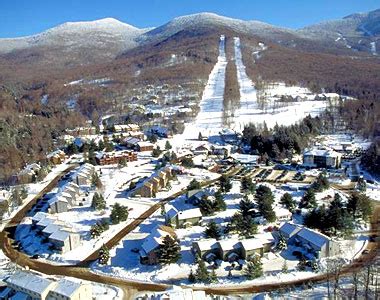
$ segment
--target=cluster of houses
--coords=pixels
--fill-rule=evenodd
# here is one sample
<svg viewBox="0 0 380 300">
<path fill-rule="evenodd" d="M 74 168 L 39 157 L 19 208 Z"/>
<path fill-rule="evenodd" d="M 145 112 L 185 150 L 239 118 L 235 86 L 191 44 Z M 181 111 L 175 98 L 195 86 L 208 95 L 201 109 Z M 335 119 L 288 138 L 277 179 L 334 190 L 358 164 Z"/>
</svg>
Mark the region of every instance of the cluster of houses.
<svg viewBox="0 0 380 300">
<path fill-rule="evenodd" d="M 286 240 L 288 245 L 294 246 L 299 248 L 303 250 L 304 254 L 307 258 L 313 259 L 314 258 L 318 259 L 326 257 L 333 256 L 339 254 L 340 249 L 338 243 L 337 243 L 327 236 L 319 232 L 310 229 L 306 227 L 288 222 L 285 222 L 279 229 L 279 234 Z"/>
<path fill-rule="evenodd" d="M 314 168 L 340 168 L 341 164 L 342 154 L 335 151 L 331 149 L 321 148 L 316 148 L 318 149 L 313 149 L 305 150 L 303 154 L 303 164 L 305 167 Z"/>
<path fill-rule="evenodd" d="M 146 197 L 147 198 L 154 197 L 161 189 L 166 187 L 168 183 L 172 178 L 174 174 L 174 169 L 170 167 L 165 167 L 165 168 L 157 172 L 145 181 L 133 191 L 133 195 L 136 196 Z"/>
<path fill-rule="evenodd" d="M 67 134 L 71 135 L 75 137 L 82 136 L 91 135 L 95 135 L 99 133 L 106 133 L 107 130 L 105 126 L 101 125 L 98 126 L 100 127 L 91 126 L 81 127 L 77 127 L 73 129 L 68 129 L 66 130 Z M 112 127 L 115 133 L 131 132 L 136 132 L 140 131 L 140 129 L 139 125 L 135 124 L 116 124 Z"/>
<path fill-rule="evenodd" d="M 274 238 L 271 233 L 262 233 L 264 234 L 259 234 L 254 238 L 240 240 L 236 239 L 217 240 L 215 239 L 206 239 L 193 242 L 192 248 L 193 254 L 208 262 L 218 260 L 228 261 L 230 262 L 237 261 L 240 259 L 246 260 L 251 258 L 256 255 L 260 255 L 262 257 L 265 253 L 269 252 L 274 244 Z"/>
<path fill-rule="evenodd" d="M 8 299 L 27 300 L 31 299 L 52 300 L 73 300 L 92 299 L 92 288 L 90 284 L 85 284 L 80 282 L 76 282 L 66 279 L 60 279 L 56 281 L 40 276 L 31 272 L 23 271 L 18 271 L 11 276 L 4 280 L 5 285 L 0 292 L 0 299 Z"/>
<path fill-rule="evenodd" d="M 79 233 L 70 225 L 66 223 L 59 220 L 55 217 L 43 212 L 37 212 L 32 218 L 32 227 L 40 234 L 44 237 L 52 244 L 53 248 L 61 254 L 63 254 L 76 248 L 81 245 L 81 237 Z"/>
<path fill-rule="evenodd" d="M 96 160 L 97 164 L 102 165 L 108 165 L 117 164 L 121 161 L 123 160 L 126 162 L 130 162 L 137 161 L 137 153 L 133 151 L 125 150 L 121 151 L 105 152 L 98 152 L 96 155 Z"/>
<path fill-rule="evenodd" d="M 133 137 L 128 137 L 124 139 L 123 138 L 122 144 L 129 148 L 139 152 L 152 151 L 154 148 L 154 144 L 151 143 L 147 141 L 143 141 L 141 138 Z"/>
<path fill-rule="evenodd" d="M 49 212 L 53 214 L 58 213 L 67 212 L 71 207 L 80 205 L 81 200 L 80 197 L 80 190 L 79 186 L 75 183 L 74 182 L 70 182 L 64 186 L 62 190 L 51 199 L 49 201 Z"/>
</svg>

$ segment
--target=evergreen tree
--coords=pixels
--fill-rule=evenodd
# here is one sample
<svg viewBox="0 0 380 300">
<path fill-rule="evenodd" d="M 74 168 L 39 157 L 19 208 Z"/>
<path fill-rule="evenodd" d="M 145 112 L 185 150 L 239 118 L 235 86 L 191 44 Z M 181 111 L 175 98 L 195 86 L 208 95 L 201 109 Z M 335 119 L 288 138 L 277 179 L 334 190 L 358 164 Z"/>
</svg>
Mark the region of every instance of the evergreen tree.
<svg viewBox="0 0 380 300">
<path fill-rule="evenodd" d="M 118 168 L 123 168 L 127 166 L 127 159 L 125 158 L 121 158 L 118 163 Z"/>
<path fill-rule="evenodd" d="M 215 196 L 214 207 L 215 211 L 225 211 L 227 207 L 225 201 L 224 201 L 222 192 L 219 189 L 216 193 L 215 191 L 214 198 Z"/>
<path fill-rule="evenodd" d="M 204 234 L 206 238 L 211 238 L 220 239 L 221 235 L 221 231 L 217 224 L 213 221 L 211 221 L 206 227 Z"/>
<path fill-rule="evenodd" d="M 108 263 L 110 256 L 108 247 L 104 244 L 100 249 L 99 252 L 99 256 L 98 260 L 100 264 L 105 265 Z"/>
<path fill-rule="evenodd" d="M 187 188 L 189 190 L 194 190 L 201 189 L 201 184 L 195 179 L 193 179 L 189 184 Z"/>
<path fill-rule="evenodd" d="M 202 141 L 203 139 L 202 133 L 200 131 L 198 135 L 198 140 Z"/>
<path fill-rule="evenodd" d="M 113 206 L 110 216 L 110 221 L 111 219 L 112 224 L 117 224 L 121 222 L 126 221 L 128 217 L 128 208 L 127 206 L 123 206 L 118 203 L 115 203 Z"/>
<path fill-rule="evenodd" d="M 172 146 L 168 140 L 167 140 L 165 144 L 165 150 L 168 150 L 172 149 Z"/>
<path fill-rule="evenodd" d="M 218 279 L 215 269 L 213 268 L 210 275 L 210 283 L 214 283 L 218 282 Z"/>
<path fill-rule="evenodd" d="M 168 264 L 175 263 L 181 258 L 181 248 L 177 240 L 173 239 L 168 235 L 164 237 L 164 239 L 162 245 L 160 245 L 159 253 L 158 255 L 159 259 L 158 259 L 160 264 L 164 265 Z"/>
<path fill-rule="evenodd" d="M 215 211 L 215 207 L 214 202 L 210 200 L 206 197 L 203 197 L 199 202 L 199 204 L 198 205 L 201 211 L 202 215 L 208 216 L 213 214 Z"/>
<path fill-rule="evenodd" d="M 196 278 L 195 274 L 194 274 L 192 269 L 191 269 L 189 274 L 188 279 L 190 283 L 194 283 L 196 282 Z"/>
<path fill-rule="evenodd" d="M 20 196 L 22 200 L 26 199 L 28 195 L 27 188 L 26 190 L 25 186 L 22 186 L 20 190 Z"/>
<path fill-rule="evenodd" d="M 246 266 L 244 270 L 243 269 L 243 274 L 250 280 L 260 277 L 263 275 L 263 269 L 261 259 L 259 256 L 255 256 L 249 261 L 248 261 Z"/>
<path fill-rule="evenodd" d="M 320 173 L 315 182 L 313 183 L 312 188 L 317 192 L 321 192 L 329 188 L 329 182 L 326 176 L 321 173 Z"/>
<path fill-rule="evenodd" d="M 368 220 L 368 219 L 372 212 L 373 207 L 372 206 L 371 200 L 367 195 L 355 192 L 354 192 L 349 199 L 347 204 L 347 208 L 351 213 L 354 218 L 359 217 L 360 217 L 364 220 Z"/>
<path fill-rule="evenodd" d="M 256 193 L 256 197 L 259 211 L 264 218 L 270 222 L 274 222 L 276 220 L 276 216 L 274 211 L 272 205 L 274 202 L 274 197 L 272 191 L 267 186 L 261 185 L 257 188 Z"/>
<path fill-rule="evenodd" d="M 251 237 L 255 234 L 257 233 L 257 224 L 254 223 L 252 217 L 250 216 L 244 216 L 240 213 L 235 213 L 231 219 L 231 220 L 228 227 L 229 231 L 236 232 L 241 236 L 247 238 Z"/>
<path fill-rule="evenodd" d="M 13 187 L 11 194 L 10 199 L 13 206 L 20 206 L 22 203 L 21 192 L 19 187 L 17 185 L 14 189 Z"/>
<path fill-rule="evenodd" d="M 129 186 L 129 190 L 133 190 L 136 186 L 136 182 L 135 181 L 131 181 Z"/>
<path fill-rule="evenodd" d="M 106 209 L 106 202 L 104 198 L 101 194 L 97 193 L 95 193 L 92 200 L 91 207 L 95 209 L 96 210 L 102 210 Z"/>
<path fill-rule="evenodd" d="M 249 176 L 244 176 L 241 181 L 241 192 L 244 193 L 254 193 L 256 188 L 256 185 L 253 183 L 252 178 L 248 177 Z"/>
<path fill-rule="evenodd" d="M 280 203 L 285 206 L 288 210 L 292 212 L 294 211 L 296 207 L 296 203 L 292 197 L 291 194 L 287 193 L 286 193 L 284 194 L 283 194 L 280 200 Z"/>
<path fill-rule="evenodd" d="M 222 175 L 220 179 L 220 188 L 222 192 L 226 193 L 230 191 L 232 187 L 232 186 L 230 178 L 226 175 Z"/>
<path fill-rule="evenodd" d="M 157 147 L 153 149 L 152 154 L 152 156 L 157 158 L 158 157 L 160 156 L 161 152 L 160 148 L 158 145 Z"/>
<path fill-rule="evenodd" d="M 254 205 L 254 204 L 249 198 L 246 194 L 241 201 L 239 203 L 239 208 L 240 212 L 243 216 L 247 216 L 251 214 L 251 210 L 253 209 Z"/>
<path fill-rule="evenodd" d="M 307 208 L 305 209 L 315 208 L 317 205 L 314 190 L 310 188 L 305 192 L 305 193 L 300 202 L 300 208 Z"/>
<path fill-rule="evenodd" d="M 360 178 L 359 179 L 356 185 L 356 189 L 360 192 L 365 192 L 367 187 L 366 182 L 362 177 Z"/>
<path fill-rule="evenodd" d="M 286 240 L 283 235 L 280 234 L 279 236 L 279 240 L 277 245 L 277 249 L 279 249 L 281 251 L 286 249 L 287 248 L 287 244 Z"/>
<path fill-rule="evenodd" d="M 297 269 L 300 271 L 304 271 L 306 270 L 307 262 L 305 258 L 303 257 L 302 257 L 297 265 Z"/>
<path fill-rule="evenodd" d="M 198 262 L 197 271 L 196 269 L 195 277 L 197 282 L 208 283 L 210 282 L 210 275 L 208 271 L 204 261 L 201 259 L 199 259 Z"/>
<path fill-rule="evenodd" d="M 289 269 L 288 271 L 288 267 L 286 259 L 285 259 L 282 266 L 282 273 L 286 273 L 284 274 L 288 273 Z"/>
</svg>

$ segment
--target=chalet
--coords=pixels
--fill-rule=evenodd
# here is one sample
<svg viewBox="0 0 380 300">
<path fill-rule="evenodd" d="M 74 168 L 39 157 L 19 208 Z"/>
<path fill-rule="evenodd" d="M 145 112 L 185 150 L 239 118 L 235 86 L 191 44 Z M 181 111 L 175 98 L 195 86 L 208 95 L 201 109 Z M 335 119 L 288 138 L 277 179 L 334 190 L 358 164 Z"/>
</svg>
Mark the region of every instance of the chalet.
<svg viewBox="0 0 380 300">
<path fill-rule="evenodd" d="M 61 150 L 56 150 L 56 151 L 49 153 L 47 156 L 48 161 L 53 164 L 56 165 L 63 163 L 66 158 L 66 157 L 65 153 Z"/>
<path fill-rule="evenodd" d="M 166 215 L 166 224 L 171 226 L 174 228 L 186 228 L 190 227 L 194 225 L 198 225 L 202 218 L 202 214 L 199 208 L 190 209 L 186 210 L 178 211 L 174 208 L 171 208 Z"/>
<path fill-rule="evenodd" d="M 217 241 L 216 239 L 208 239 L 204 240 L 200 240 L 192 243 L 192 251 L 194 255 L 198 256 L 202 259 L 208 261 L 212 261 L 216 259 L 217 257 L 218 252 L 217 250 L 218 246 Z"/>
<path fill-rule="evenodd" d="M 74 181 L 78 186 L 85 185 L 91 185 L 92 178 L 96 171 L 95 172 L 95 168 L 93 165 L 86 163 L 80 167 L 74 176 Z"/>
<path fill-rule="evenodd" d="M 171 227 L 163 226 L 162 225 L 153 229 L 150 235 L 146 237 L 141 247 L 140 254 L 140 262 L 143 264 L 148 264 L 150 265 L 157 264 L 159 259 L 158 254 L 159 251 L 164 239 L 164 237 L 169 236 L 174 239 L 178 238 L 177 237 L 174 231 Z"/>
<path fill-rule="evenodd" d="M 329 257 L 337 254 L 339 250 L 338 244 L 327 236 L 321 233 L 302 226 L 300 226 L 290 223 L 286 223 L 280 227 L 279 231 L 282 236 L 287 240 L 288 245 L 293 245 L 304 249 L 307 256 L 308 255 L 317 258 Z"/>
<path fill-rule="evenodd" d="M 239 247 L 240 251 L 240 257 L 243 259 L 249 259 L 256 255 L 260 255 L 262 257 L 264 253 L 264 246 L 262 242 L 258 239 L 256 238 L 252 238 L 250 239 L 246 239 L 239 242 L 240 243 Z"/>
<path fill-rule="evenodd" d="M 206 155 L 210 153 L 211 151 L 210 147 L 208 145 L 204 144 L 197 146 L 193 151 L 194 155 Z"/>
<path fill-rule="evenodd" d="M 154 145 L 152 143 L 144 141 L 139 141 L 141 142 L 138 142 L 136 146 L 136 150 L 140 152 L 151 151 L 153 151 L 154 147 Z"/>
<path fill-rule="evenodd" d="M 303 164 L 305 167 L 314 168 L 340 168 L 342 155 L 339 153 L 332 150 L 326 149 L 310 149 L 312 150 L 308 150 L 304 151 L 303 156 Z"/>
<path fill-rule="evenodd" d="M 228 240 L 224 240 L 218 241 L 217 246 L 217 257 L 225 261 L 230 261 L 230 262 L 238 260 L 240 256 L 239 255 L 240 251 L 239 246 L 239 240 L 229 239 Z"/>
</svg>

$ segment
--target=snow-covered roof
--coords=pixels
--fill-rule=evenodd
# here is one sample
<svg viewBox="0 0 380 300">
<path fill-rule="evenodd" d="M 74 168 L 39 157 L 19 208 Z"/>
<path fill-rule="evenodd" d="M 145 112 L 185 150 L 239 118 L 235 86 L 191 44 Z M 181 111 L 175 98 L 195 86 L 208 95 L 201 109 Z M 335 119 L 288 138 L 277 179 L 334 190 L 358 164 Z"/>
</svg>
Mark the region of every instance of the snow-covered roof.
<svg viewBox="0 0 380 300">
<path fill-rule="evenodd" d="M 242 163 L 247 164 L 256 164 L 259 157 L 260 156 L 254 155 L 244 154 L 236 153 L 235 153 L 230 156 L 232 157 L 236 160 Z"/>
<path fill-rule="evenodd" d="M 173 207 L 166 213 L 168 214 L 166 214 L 169 219 L 171 219 L 177 215 L 178 214 L 178 210 Z"/>
<path fill-rule="evenodd" d="M 20 291 L 18 291 L 10 298 L 8 299 L 15 300 L 28 300 L 30 299 L 29 295 Z"/>
<path fill-rule="evenodd" d="M 297 234 L 297 235 L 305 240 L 319 248 L 321 248 L 327 243 L 329 243 L 330 239 L 326 236 L 322 234 L 315 231 L 311 230 L 307 228 L 302 228 Z"/>
<path fill-rule="evenodd" d="M 148 147 L 153 146 L 153 144 L 149 142 L 145 141 L 140 141 L 136 143 L 138 144 L 137 145 L 140 147 Z"/>
<path fill-rule="evenodd" d="M 202 251 L 206 251 L 216 247 L 217 243 L 217 240 L 215 239 L 207 239 L 203 240 L 200 240 L 193 243 L 196 244 L 197 244 L 201 252 Z"/>
<path fill-rule="evenodd" d="M 310 150 L 304 150 L 306 151 L 302 154 L 305 156 L 317 156 L 332 157 L 336 157 L 340 156 L 340 154 L 330 149 L 312 149 Z"/>
<path fill-rule="evenodd" d="M 182 211 L 179 211 L 178 215 L 178 219 L 180 220 L 184 220 L 193 218 L 197 218 L 202 217 L 202 214 L 199 208 L 195 208 L 191 209 Z"/>
<path fill-rule="evenodd" d="M 39 211 L 40 212 L 38 212 L 34 215 L 32 217 L 32 221 L 37 222 L 38 222 L 47 217 L 48 215 L 47 213 Z"/>
<path fill-rule="evenodd" d="M 162 244 L 162 239 L 161 237 L 149 236 L 143 241 L 142 248 L 146 254 L 154 250 L 160 245 Z"/>
<path fill-rule="evenodd" d="M 12 284 L 26 290 L 36 293 L 40 295 L 43 293 L 52 285 L 53 281 L 39 276 L 34 274 L 30 272 L 21 271 L 14 274 L 5 280 L 8 284 Z"/>
<path fill-rule="evenodd" d="M 239 241 L 234 239 L 226 239 L 228 240 L 224 240 L 218 241 L 218 243 L 219 245 L 222 250 L 222 251 L 226 251 L 235 249 L 237 244 L 239 243 Z"/>
<path fill-rule="evenodd" d="M 60 230 L 61 226 L 60 224 L 56 224 L 52 223 L 50 224 L 44 228 L 42 232 L 49 235 L 59 230 Z"/>
<path fill-rule="evenodd" d="M 66 297 L 70 297 L 80 288 L 81 284 L 76 282 L 71 281 L 66 279 L 62 279 L 58 281 L 56 286 L 54 287 L 53 291 L 58 294 Z"/>
<path fill-rule="evenodd" d="M 255 238 L 251 238 L 253 239 L 249 239 L 241 240 L 240 242 L 242 246 L 245 250 L 250 250 L 259 249 L 263 247 L 263 244 L 259 239 Z"/>
<path fill-rule="evenodd" d="M 40 226 L 45 227 L 49 225 L 50 224 L 54 223 L 57 220 L 50 217 L 46 217 L 44 218 L 43 218 L 39 221 L 38 221 L 37 225 Z"/>
<path fill-rule="evenodd" d="M 294 224 L 287 222 L 283 224 L 279 229 L 280 232 L 288 236 L 289 237 L 296 233 L 302 228 Z"/>
<path fill-rule="evenodd" d="M 274 209 L 275 214 L 277 218 L 285 217 L 293 215 L 292 214 L 288 209 L 281 207 L 276 206 Z"/>
<path fill-rule="evenodd" d="M 60 229 L 56 231 L 49 236 L 50 239 L 58 241 L 62 241 L 63 242 L 69 238 L 72 233 L 62 229 Z"/>
</svg>

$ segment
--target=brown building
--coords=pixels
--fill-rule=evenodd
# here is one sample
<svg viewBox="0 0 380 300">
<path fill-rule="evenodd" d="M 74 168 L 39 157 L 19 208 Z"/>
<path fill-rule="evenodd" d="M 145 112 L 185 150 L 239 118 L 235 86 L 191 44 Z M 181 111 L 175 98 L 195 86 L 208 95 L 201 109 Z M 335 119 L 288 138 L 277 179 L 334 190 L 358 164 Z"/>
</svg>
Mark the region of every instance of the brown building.
<svg viewBox="0 0 380 300">
<path fill-rule="evenodd" d="M 115 152 L 106 153 L 102 152 L 97 154 L 96 156 L 96 160 L 99 165 L 108 165 L 117 164 L 123 159 L 128 162 L 137 161 L 137 153 L 132 151 L 124 150 L 125 151 Z"/>
</svg>

